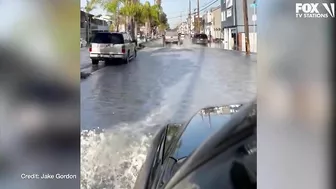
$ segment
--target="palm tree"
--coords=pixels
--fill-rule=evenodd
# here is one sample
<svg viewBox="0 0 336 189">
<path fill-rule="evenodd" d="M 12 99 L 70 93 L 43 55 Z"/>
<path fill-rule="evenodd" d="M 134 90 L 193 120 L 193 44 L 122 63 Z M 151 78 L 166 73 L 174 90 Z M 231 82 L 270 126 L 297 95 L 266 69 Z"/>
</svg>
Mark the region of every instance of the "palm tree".
<svg viewBox="0 0 336 189">
<path fill-rule="evenodd" d="M 119 0 L 122 2 L 123 6 L 120 11 L 122 15 L 123 15 L 126 17 L 127 27 L 130 23 L 131 29 L 130 27 L 132 37 L 135 38 L 136 34 L 137 36 L 137 31 L 138 23 L 142 21 L 143 19 L 143 14 L 144 10 L 142 4 L 139 2 L 135 2 L 132 0 Z"/>
<path fill-rule="evenodd" d="M 146 1 L 143 6 L 143 14 L 145 20 L 146 20 L 145 24 L 146 24 L 145 28 L 146 26 L 147 36 L 149 31 L 152 33 L 152 27 L 155 23 L 159 23 L 159 18 L 161 10 L 160 6 L 158 5 L 152 5 L 147 1 Z"/>
<path fill-rule="evenodd" d="M 110 15 L 111 19 L 112 21 L 113 19 L 113 24 L 111 24 L 111 28 L 110 29 L 114 30 L 119 31 L 120 17 L 119 13 L 121 4 L 120 1 L 121 0 L 107 0 L 109 1 L 102 2 L 102 4 L 105 10 L 112 14 Z"/>
<path fill-rule="evenodd" d="M 158 26 L 159 33 L 160 32 L 162 33 L 168 28 L 170 27 L 168 25 L 164 23 L 160 23 Z"/>
<path fill-rule="evenodd" d="M 132 37 L 135 37 L 137 33 L 138 25 L 145 23 L 147 31 L 151 31 L 151 26 L 159 26 L 161 23 L 161 18 L 163 14 L 164 18 L 163 20 L 164 22 L 161 28 L 167 27 L 167 21 L 166 16 L 159 5 L 151 5 L 148 1 L 143 4 L 139 2 L 135 2 L 132 0 L 106 0 L 102 4 L 105 9 L 113 15 L 110 16 L 114 19 L 114 24 L 113 28 L 119 31 L 119 26 L 122 18 L 125 22 L 127 31 L 130 29 Z M 128 27 L 131 26 L 131 28 Z"/>
<path fill-rule="evenodd" d="M 144 25 L 146 21 L 144 15 L 145 11 L 144 13 L 144 8 L 143 4 L 139 3 L 137 6 L 137 10 L 135 15 L 134 18 L 134 31 L 135 29 L 134 33 L 137 34 L 138 26 L 140 25 Z"/>
<path fill-rule="evenodd" d="M 141 16 L 139 14 L 141 4 L 132 0 L 106 0 L 106 1 L 102 3 L 105 9 L 113 15 L 114 24 L 117 31 L 119 31 L 119 25 L 121 22 L 122 16 L 125 20 L 126 30 L 127 32 L 129 30 L 129 26 L 131 23 L 131 27 L 132 35 L 134 35 L 134 23 L 135 19 L 133 19 L 137 16 Z"/>
</svg>

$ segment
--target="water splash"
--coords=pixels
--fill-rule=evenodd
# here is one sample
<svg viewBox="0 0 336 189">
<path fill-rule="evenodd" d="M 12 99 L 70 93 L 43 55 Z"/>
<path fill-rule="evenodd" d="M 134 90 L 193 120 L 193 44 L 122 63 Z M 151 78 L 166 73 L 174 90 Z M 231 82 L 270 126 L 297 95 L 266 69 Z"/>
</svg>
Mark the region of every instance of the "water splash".
<svg viewBox="0 0 336 189">
<path fill-rule="evenodd" d="M 111 188 L 113 189 L 132 188 L 136 180 L 137 174 L 145 160 L 151 137 L 150 135 L 134 135 L 115 130 L 103 130 L 98 129 L 94 130 L 86 130 L 81 132 L 81 189 L 98 189 Z"/>
</svg>

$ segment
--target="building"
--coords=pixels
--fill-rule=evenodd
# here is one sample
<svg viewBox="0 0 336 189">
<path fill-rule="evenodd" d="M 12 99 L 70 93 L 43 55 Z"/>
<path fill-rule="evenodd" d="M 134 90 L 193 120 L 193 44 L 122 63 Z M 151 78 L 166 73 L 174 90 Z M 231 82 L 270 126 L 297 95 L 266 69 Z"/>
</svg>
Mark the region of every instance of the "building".
<svg viewBox="0 0 336 189">
<path fill-rule="evenodd" d="M 223 31 L 224 39 L 224 49 L 245 51 L 245 35 L 244 28 L 243 5 L 243 0 L 221 0 L 221 27 Z M 257 52 L 257 48 L 256 41 L 257 43 L 256 16 L 257 14 L 255 5 L 255 0 L 247 0 L 248 12 L 248 22 L 250 34 L 250 48 L 251 52 Z"/>
<path fill-rule="evenodd" d="M 209 12 L 206 12 L 201 15 L 200 16 L 200 20 L 201 18 L 200 23 L 201 23 L 200 26 L 201 24 L 200 29 L 200 33 L 205 33 L 206 29 L 206 23 L 208 26 L 208 19 L 207 18 L 208 14 L 207 13 Z"/>
<path fill-rule="evenodd" d="M 206 11 L 203 15 L 203 25 L 204 33 L 209 36 L 212 35 L 212 12 L 210 11 Z"/>
<path fill-rule="evenodd" d="M 223 36 L 221 30 L 221 6 L 219 6 L 211 9 L 212 17 L 212 21 L 211 34 L 214 40 L 215 39 L 223 39 Z"/>
<path fill-rule="evenodd" d="M 84 39 L 88 40 L 90 36 L 94 33 L 98 31 L 108 31 L 111 23 L 107 18 L 103 18 L 105 17 L 100 15 L 98 16 L 96 16 L 89 13 L 85 13 L 84 11 L 80 11 L 80 37 Z M 88 36 L 86 35 L 89 34 Z"/>
<path fill-rule="evenodd" d="M 204 33 L 209 36 L 212 36 L 212 39 L 220 39 L 224 36 L 221 36 L 221 6 L 219 6 L 217 7 L 211 8 L 211 9 L 203 14 L 203 23 Z"/>
<path fill-rule="evenodd" d="M 188 35 L 188 30 L 189 26 L 188 28 L 188 22 L 183 22 L 179 25 L 178 30 L 178 32 L 186 35 L 187 33 Z"/>
</svg>

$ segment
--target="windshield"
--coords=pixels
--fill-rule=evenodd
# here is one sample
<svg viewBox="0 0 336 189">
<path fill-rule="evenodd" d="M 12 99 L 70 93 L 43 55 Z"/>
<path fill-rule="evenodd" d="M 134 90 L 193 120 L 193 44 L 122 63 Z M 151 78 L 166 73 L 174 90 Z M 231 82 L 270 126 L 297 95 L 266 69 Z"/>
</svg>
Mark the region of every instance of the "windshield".
<svg viewBox="0 0 336 189">
<path fill-rule="evenodd" d="M 190 155 L 196 148 L 210 136 L 223 127 L 230 119 L 233 114 L 237 112 L 241 105 L 224 105 L 226 106 L 221 106 L 204 108 L 197 112 L 192 118 L 185 126 L 183 134 L 179 139 L 178 143 L 178 147 L 174 153 L 173 157 L 178 160 L 178 159 L 183 158 Z"/>
<path fill-rule="evenodd" d="M 100 43 L 105 44 L 109 43 L 118 44 L 123 44 L 124 42 L 122 34 L 114 33 L 97 33 L 94 37 L 92 41 L 92 43 Z"/>
</svg>

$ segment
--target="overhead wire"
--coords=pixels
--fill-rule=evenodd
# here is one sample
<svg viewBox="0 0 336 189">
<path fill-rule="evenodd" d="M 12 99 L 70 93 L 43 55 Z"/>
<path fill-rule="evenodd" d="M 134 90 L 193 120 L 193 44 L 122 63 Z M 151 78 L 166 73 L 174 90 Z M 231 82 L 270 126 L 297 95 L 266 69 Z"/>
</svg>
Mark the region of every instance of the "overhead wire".
<svg viewBox="0 0 336 189">
<path fill-rule="evenodd" d="M 219 1 L 220 0 L 214 0 L 211 2 L 209 2 L 204 5 L 203 4 L 201 9 L 200 7 L 200 13 L 205 10 L 209 8 L 211 6 Z M 177 16 L 171 17 L 166 18 L 169 19 L 181 18 L 181 16 L 184 17 L 182 16 L 187 16 L 190 14 L 188 13 L 186 14 Z M 197 14 L 197 12 L 192 12 L 191 15 L 193 15 Z"/>
</svg>

